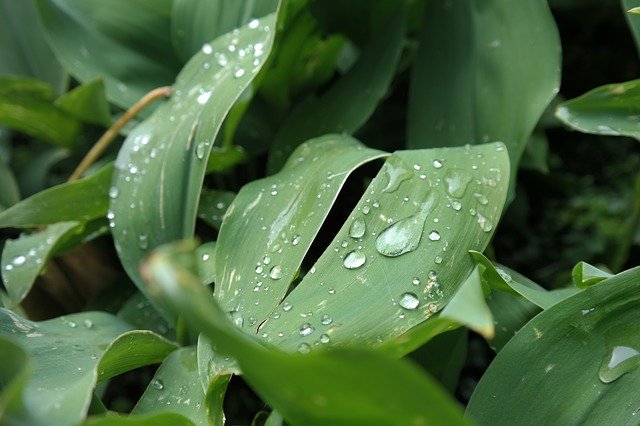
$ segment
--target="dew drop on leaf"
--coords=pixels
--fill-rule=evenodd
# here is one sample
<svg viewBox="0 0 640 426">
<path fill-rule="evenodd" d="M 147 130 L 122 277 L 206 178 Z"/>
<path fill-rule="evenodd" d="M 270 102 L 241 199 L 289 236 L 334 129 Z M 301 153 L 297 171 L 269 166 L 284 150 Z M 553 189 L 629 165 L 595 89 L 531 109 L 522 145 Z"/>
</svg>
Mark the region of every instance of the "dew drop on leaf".
<svg viewBox="0 0 640 426">
<path fill-rule="evenodd" d="M 283 273 L 282 272 L 282 268 L 280 265 L 276 265 L 272 267 L 269 273 L 270 278 L 274 280 L 278 280 L 282 278 Z"/>
<path fill-rule="evenodd" d="M 330 325 L 333 321 L 332 317 L 326 314 L 324 314 L 321 319 L 321 324 L 324 325 Z"/>
<path fill-rule="evenodd" d="M 444 179 L 446 186 L 447 193 L 453 197 L 457 198 L 461 198 L 464 196 L 467 187 L 472 178 L 469 174 L 462 170 L 453 168 L 448 170 L 445 174 Z"/>
<path fill-rule="evenodd" d="M 330 337 L 326 334 L 322 334 L 319 339 L 321 343 L 326 344 L 330 342 Z"/>
<path fill-rule="evenodd" d="M 409 310 L 413 310 L 417 308 L 419 304 L 419 300 L 417 296 L 415 294 L 410 292 L 407 292 L 402 294 L 399 300 L 399 305 L 403 308 Z"/>
<path fill-rule="evenodd" d="M 387 175 L 388 182 L 386 186 L 382 191 L 383 192 L 391 193 L 397 190 L 403 182 L 409 179 L 413 176 L 413 172 L 405 167 L 404 163 L 397 157 L 393 156 L 386 162 L 383 172 Z"/>
<path fill-rule="evenodd" d="M 156 379 L 152 381 L 152 385 L 155 389 L 160 390 L 164 389 L 164 383 L 160 380 Z"/>
<path fill-rule="evenodd" d="M 142 234 L 138 236 L 138 244 L 140 249 L 144 250 L 148 248 L 148 239 L 147 235 L 143 234 Z"/>
<path fill-rule="evenodd" d="M 434 241 L 438 241 L 442 238 L 441 237 L 438 231 L 434 230 L 432 230 L 428 235 L 429 240 Z"/>
<path fill-rule="evenodd" d="M 366 231 L 366 225 L 363 219 L 358 217 L 354 219 L 350 227 L 349 232 L 350 237 L 355 238 L 359 238 L 363 237 Z"/>
<path fill-rule="evenodd" d="M 301 343 L 298 348 L 298 352 L 302 354 L 306 354 L 310 352 L 311 348 L 308 343 Z"/>
<path fill-rule="evenodd" d="M 299 334 L 304 337 L 309 335 L 315 331 L 315 329 L 312 325 L 308 323 L 305 323 L 301 325 L 299 330 Z"/>
<path fill-rule="evenodd" d="M 599 377 L 602 382 L 606 383 L 610 383 L 621 377 L 623 375 L 640 367 L 640 352 L 633 348 L 626 346 L 614 346 L 607 351 L 607 352 L 599 370 Z"/>
<path fill-rule="evenodd" d="M 345 268 L 350 269 L 356 269 L 361 267 L 366 261 L 366 255 L 359 250 L 353 250 L 345 256 L 343 264 Z"/>
</svg>

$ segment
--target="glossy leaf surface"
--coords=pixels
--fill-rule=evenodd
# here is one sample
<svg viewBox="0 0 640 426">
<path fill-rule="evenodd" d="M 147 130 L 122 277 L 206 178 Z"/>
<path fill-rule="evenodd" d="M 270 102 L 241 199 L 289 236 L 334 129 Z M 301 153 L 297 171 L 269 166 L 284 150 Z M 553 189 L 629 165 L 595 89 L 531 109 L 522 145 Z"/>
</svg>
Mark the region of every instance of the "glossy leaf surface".
<svg viewBox="0 0 640 426">
<path fill-rule="evenodd" d="M 635 389 L 640 373 L 640 334 L 636 320 L 639 310 L 639 303 L 637 298 L 640 269 L 636 268 L 610 278 L 558 303 L 537 316 L 516 334 L 499 353 L 477 386 L 467 410 L 468 416 L 480 424 L 518 424 L 524 422 L 532 424 L 634 424 L 638 409 Z"/>
<path fill-rule="evenodd" d="M 141 259 L 153 248 L 165 242 L 192 236 L 195 224 L 198 203 L 208 157 L 217 133 L 227 112 L 260 69 L 269 52 L 273 39 L 275 16 L 271 15 L 263 20 L 221 37 L 203 47 L 182 70 L 175 84 L 173 97 L 130 133 L 118 155 L 113 182 L 115 194 L 111 201 L 110 217 L 116 248 L 124 266 L 129 275 L 142 291 L 146 291 L 139 277 L 138 267 Z"/>
</svg>

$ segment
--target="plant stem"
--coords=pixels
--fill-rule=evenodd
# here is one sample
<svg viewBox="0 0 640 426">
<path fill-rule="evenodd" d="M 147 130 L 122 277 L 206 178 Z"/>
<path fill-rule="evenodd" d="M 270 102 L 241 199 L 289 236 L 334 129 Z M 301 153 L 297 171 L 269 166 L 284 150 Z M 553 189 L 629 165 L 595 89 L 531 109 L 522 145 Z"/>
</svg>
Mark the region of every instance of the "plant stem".
<svg viewBox="0 0 640 426">
<path fill-rule="evenodd" d="M 620 271 L 628 259 L 629 252 L 634 242 L 635 237 L 640 226 L 640 172 L 636 177 L 634 192 L 633 194 L 634 198 L 631 213 L 626 225 L 622 229 L 621 235 L 622 239 L 615 252 L 610 265 L 613 272 L 620 272 Z"/>
<path fill-rule="evenodd" d="M 100 156 L 117 136 L 122 128 L 137 115 L 147 106 L 156 100 L 163 97 L 167 97 L 171 95 L 172 89 L 171 85 L 154 89 L 146 94 L 123 114 L 102 136 L 89 151 L 76 168 L 69 178 L 68 182 L 74 181 L 80 178 L 84 173 Z"/>
</svg>

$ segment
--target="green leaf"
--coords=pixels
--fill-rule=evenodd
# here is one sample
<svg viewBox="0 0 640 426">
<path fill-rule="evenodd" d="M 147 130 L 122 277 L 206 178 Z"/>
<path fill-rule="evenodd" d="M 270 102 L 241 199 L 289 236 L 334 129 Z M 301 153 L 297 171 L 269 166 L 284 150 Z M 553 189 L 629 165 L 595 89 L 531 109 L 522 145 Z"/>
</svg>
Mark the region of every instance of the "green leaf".
<svg viewBox="0 0 640 426">
<path fill-rule="evenodd" d="M 549 142 L 544 130 L 538 128 L 533 131 L 526 145 L 520 162 L 520 168 L 533 170 L 543 174 L 549 174 L 548 158 Z"/>
<path fill-rule="evenodd" d="M 198 206 L 197 217 L 219 231 L 223 217 L 229 206 L 237 194 L 229 191 L 225 191 L 203 188 L 201 192 L 200 199 Z"/>
<path fill-rule="evenodd" d="M 118 155 L 113 183 L 117 196 L 111 200 L 111 214 L 114 218 L 112 231 L 120 259 L 127 272 L 142 292 L 146 293 L 138 272 L 140 260 L 152 249 L 163 243 L 193 235 L 199 199 L 209 152 L 226 114 L 260 69 L 270 50 L 273 40 L 275 16 L 271 15 L 258 23 L 221 37 L 203 47 L 182 70 L 175 84 L 173 97 L 130 133 Z"/>
<path fill-rule="evenodd" d="M 640 4 L 639 0 L 622 0 L 623 9 L 633 13 L 626 13 L 624 14 L 627 21 L 629 27 L 632 33 L 638 52 L 640 52 L 640 16 L 637 15 L 637 10 L 631 10 L 637 8 Z"/>
<path fill-rule="evenodd" d="M 143 266 L 144 277 L 149 281 L 154 295 L 170 302 L 184 317 L 193 328 L 204 333 L 222 351 L 234 356 L 239 362 L 245 378 L 254 389 L 289 422 L 296 424 L 318 425 L 323 424 L 462 424 L 462 419 L 457 406 L 430 378 L 412 364 L 371 352 L 353 351 L 317 352 L 309 354 L 288 354 L 263 347 L 233 325 L 194 272 L 195 262 L 192 245 L 169 245 L 155 252 Z"/>
<path fill-rule="evenodd" d="M 495 336 L 487 342 L 494 351 L 499 352 L 513 336 L 518 331 L 530 320 L 540 312 L 541 308 L 520 296 L 508 292 L 498 291 L 493 291 L 487 297 L 487 302 L 493 315 L 495 327 Z"/>
<path fill-rule="evenodd" d="M 194 424 L 188 418 L 174 413 L 166 413 L 143 415 L 119 415 L 112 413 L 106 414 L 108 415 L 91 417 L 82 424 L 85 426 L 154 426 L 161 425 L 184 426 L 191 426 Z"/>
<path fill-rule="evenodd" d="M 481 281 L 481 272 L 482 266 L 476 266 L 469 276 L 462 284 L 446 306 L 441 311 L 440 316 L 444 318 L 448 318 L 460 323 L 477 332 L 490 340 L 495 334 L 492 314 L 486 303 Z"/>
<path fill-rule="evenodd" d="M 108 98 L 118 106 L 127 108 L 152 89 L 171 84 L 180 68 L 181 62 L 172 52 L 170 37 L 170 24 L 171 0 L 115 0 L 107 2 L 96 0 L 37 0 L 40 17 L 56 57 L 73 76 L 84 83 L 103 77 Z"/>
<path fill-rule="evenodd" d="M 545 0 L 528 0 L 517 2 L 506 0 L 454 3 L 444 0 L 427 2 L 420 38 L 420 46 L 413 70 L 409 97 L 408 126 L 408 147 L 417 148 L 474 144 L 492 141 L 502 141 L 507 145 L 511 163 L 511 184 L 513 189 L 518 162 L 529 137 L 545 108 L 558 91 L 560 80 L 560 45 L 557 28 Z"/>
<path fill-rule="evenodd" d="M 55 106 L 52 102 L 52 93 L 50 87 L 39 81 L 24 77 L 4 76 L 0 78 L 0 125 L 5 126 L 10 129 L 18 131 L 51 144 L 68 148 L 73 146 L 81 130 L 81 123 L 65 111 Z"/>
<path fill-rule="evenodd" d="M 167 323 L 157 312 L 150 303 L 148 299 L 141 293 L 136 293 L 127 300 L 118 311 L 117 316 L 123 320 L 139 329 L 144 329 L 152 331 L 171 340 L 175 340 L 175 330 L 167 324 Z"/>
<path fill-rule="evenodd" d="M 29 162 L 20 172 L 18 178 L 19 186 L 23 197 L 28 197 L 47 188 L 49 186 L 48 182 L 51 174 L 52 167 L 62 160 L 70 156 L 70 150 L 59 148 L 51 148 L 38 153 L 31 157 Z"/>
<path fill-rule="evenodd" d="M 200 245 L 196 251 L 200 260 L 198 263 L 199 274 L 204 284 L 208 285 L 215 281 L 215 252 L 216 242 L 210 242 Z"/>
<path fill-rule="evenodd" d="M 104 216 L 107 211 L 110 180 L 113 168 L 109 164 L 92 175 L 71 183 L 65 183 L 42 191 L 18 203 L 0 214 L 0 228 L 7 227 L 33 227 L 57 223 L 63 221 L 77 221 L 84 222 Z"/>
<path fill-rule="evenodd" d="M 506 196 L 509 172 L 508 155 L 501 143 L 464 148 L 449 148 L 426 150 L 398 151 L 390 157 L 369 186 L 342 227 L 313 267 L 264 323 L 257 317 L 260 337 L 288 350 L 296 350 L 302 344 L 317 347 L 336 345 L 375 346 L 406 331 L 429 318 L 448 303 L 474 268 L 474 263 L 467 253 L 469 249 L 483 250 L 488 243 L 499 219 Z M 228 271 L 215 281 L 217 287 L 239 292 L 236 304 L 223 304 L 225 309 L 234 308 L 242 314 L 246 322 L 258 305 L 278 303 L 265 288 L 286 285 L 293 273 L 283 266 L 281 280 L 274 280 L 271 272 L 276 266 L 290 264 L 292 256 L 303 256 L 292 244 L 282 244 L 283 253 L 273 253 L 267 245 L 261 249 L 271 257 L 270 270 L 252 270 L 262 257 L 246 257 L 247 248 L 257 236 L 252 236 L 244 245 L 225 251 L 221 232 L 218 240 L 216 266 L 217 272 Z M 252 216 L 248 212 L 245 218 L 259 223 L 263 213 L 259 202 Z M 222 231 L 234 215 L 245 211 L 238 206 L 225 220 Z M 285 229 L 285 235 L 291 243 L 293 235 L 307 231 Z M 258 292 L 244 286 L 258 281 L 264 281 Z M 233 269 L 244 278 L 235 284 L 230 273 Z M 280 212 L 291 200 L 279 198 Z M 225 253 L 236 253 L 229 263 L 222 257 Z M 326 177 L 320 175 L 312 180 L 320 184 Z M 237 231 L 234 236 L 240 245 Z M 307 215 L 316 212 L 308 209 Z"/>
<path fill-rule="evenodd" d="M 556 111 L 556 116 L 564 123 L 574 129 L 587 133 L 618 136 L 628 136 L 640 140 L 640 133 L 638 123 L 640 123 L 640 107 L 638 103 L 640 96 L 640 79 L 622 83 L 605 85 L 592 90 L 585 94 L 561 104 Z"/>
<path fill-rule="evenodd" d="M 208 413 L 213 407 L 206 405 L 205 394 L 198 377 L 196 350 L 192 347 L 185 347 L 174 352 L 166 358 L 157 371 L 153 379 L 132 411 L 132 414 L 167 413 L 181 414 L 197 425 L 208 425 L 210 420 L 212 424 L 223 424 L 222 419 L 208 418 Z M 221 394 L 215 399 L 215 403 L 222 405 L 224 393 L 224 387 Z"/>
<path fill-rule="evenodd" d="M 8 240 L 3 248 L 0 264 L 2 276 L 2 280 L 10 301 L 10 305 L 5 307 L 13 307 L 19 304 L 27 295 L 39 274 L 46 268 L 48 260 L 53 256 L 60 245 L 72 234 L 82 232 L 83 225 L 76 222 L 61 222 L 49 226 L 44 230 L 12 240 Z"/>
<path fill-rule="evenodd" d="M 33 374 L 26 383 L 23 394 L 26 418 L 22 418 L 23 423 L 34 424 L 75 424 L 82 420 L 88 409 L 94 387 L 99 376 L 104 380 L 127 369 L 137 368 L 155 362 L 176 346 L 160 337 L 149 339 L 148 332 L 133 331 L 120 338 L 121 334 L 131 330 L 130 326 L 108 314 L 100 312 L 87 312 L 36 323 L 20 317 L 11 311 L 0 309 L 0 336 L 9 337 L 22 346 L 31 358 L 34 367 Z M 115 355 L 107 356 L 110 351 L 115 351 Z M 135 345 L 136 351 L 128 350 Z M 16 415 L 20 418 L 20 413 L 10 413 Z"/>
<path fill-rule="evenodd" d="M 173 46 L 180 57 L 186 61 L 200 49 L 203 44 L 246 24 L 253 18 L 259 18 L 276 11 L 278 0 L 263 0 L 259 1 L 243 0 L 174 0 L 172 5 L 171 22 L 171 35 Z"/>
<path fill-rule="evenodd" d="M 10 424 L 14 422 L 11 417 L 15 414 L 24 414 L 24 405 L 21 398 L 22 390 L 31 372 L 32 365 L 24 350 L 10 339 L 0 337 L 0 422 L 3 424 Z"/>
<path fill-rule="evenodd" d="M 55 101 L 55 105 L 82 121 L 93 124 L 109 127 L 111 124 L 111 118 L 109 105 L 105 93 L 105 86 L 102 79 L 97 79 L 86 83 L 66 93 Z"/>
<path fill-rule="evenodd" d="M 14 74 L 34 77 L 47 83 L 53 87 L 56 93 L 62 92 L 66 83 L 67 77 L 54 55 L 47 44 L 39 22 L 34 0 L 15 1 L 11 0 L 1 0 L 0 5 L 0 74 Z"/>
<path fill-rule="evenodd" d="M 0 193 L 0 211 L 1 211 L 19 202 L 20 198 L 20 191 L 13 173 L 9 166 L 4 163 L 5 162 L 0 161 L 0 187 L 4 189 Z"/>
<path fill-rule="evenodd" d="M 361 127 L 373 113 L 378 104 L 387 92 L 398 62 L 404 41 L 406 14 L 403 8 L 371 42 L 352 69 L 320 96 L 310 96 L 300 104 L 283 123 L 277 135 L 269 157 L 268 170 L 274 172 L 279 170 L 296 147 L 306 140 L 329 133 L 353 133 Z"/>
<path fill-rule="evenodd" d="M 572 279 L 577 288 L 585 288 L 598 283 L 614 275 L 610 273 L 602 270 L 585 262 L 578 262 L 572 270 Z"/>
<path fill-rule="evenodd" d="M 335 201 L 348 176 L 358 167 L 366 163 L 387 156 L 383 152 L 366 148 L 357 141 L 347 136 L 328 135 L 308 142 L 298 148 L 280 173 L 251 183 L 242 188 L 229 208 L 218 237 L 215 261 L 217 274 L 215 291 L 222 307 L 229 311 L 239 311 L 243 317 L 241 326 L 254 329 L 283 299 L 306 254 Z M 238 281 L 238 276 L 247 278 Z"/>
<path fill-rule="evenodd" d="M 610 278 L 560 302 L 538 315 L 516 334 L 499 353 L 480 381 L 469 403 L 467 415 L 480 424 L 551 424 L 574 425 L 589 423 L 598 424 L 635 424 L 638 410 L 637 385 L 640 374 L 640 331 L 637 319 L 640 306 L 637 295 L 640 278 L 640 268 L 635 268 Z"/>
<path fill-rule="evenodd" d="M 444 386 L 452 395 L 457 389 L 462 369 L 467 358 L 468 336 L 468 330 L 464 328 L 459 328 L 436 336 L 434 338 L 417 350 L 411 353 L 410 358 L 418 362 L 421 366 Z"/>
</svg>

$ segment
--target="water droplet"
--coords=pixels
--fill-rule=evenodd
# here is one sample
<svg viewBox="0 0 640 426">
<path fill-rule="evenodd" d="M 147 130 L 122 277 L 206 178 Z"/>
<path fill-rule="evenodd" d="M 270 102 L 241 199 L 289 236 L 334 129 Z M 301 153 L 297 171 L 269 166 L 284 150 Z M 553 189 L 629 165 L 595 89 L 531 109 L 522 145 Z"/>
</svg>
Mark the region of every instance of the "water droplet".
<svg viewBox="0 0 640 426">
<path fill-rule="evenodd" d="M 196 157 L 201 160 L 204 159 L 204 158 L 206 154 L 207 148 L 209 144 L 207 141 L 204 141 L 197 144 L 195 151 Z"/>
<path fill-rule="evenodd" d="M 12 261 L 12 264 L 17 267 L 18 266 L 22 266 L 26 261 L 26 257 L 22 255 L 18 255 L 20 256 L 16 256 Z"/>
<path fill-rule="evenodd" d="M 242 328 L 244 323 L 244 319 L 242 313 L 236 310 L 230 312 L 230 316 L 232 321 L 237 327 Z"/>
<path fill-rule="evenodd" d="M 453 197 L 457 198 L 461 198 L 463 197 L 468 185 L 472 178 L 472 177 L 463 170 L 454 168 L 447 170 L 444 177 L 447 193 Z"/>
<path fill-rule="evenodd" d="M 239 78 L 243 76 L 245 73 L 245 69 L 240 67 L 235 70 L 234 75 L 235 78 Z"/>
<path fill-rule="evenodd" d="M 152 381 L 152 385 L 155 389 L 160 390 L 164 389 L 164 384 L 161 380 L 157 379 L 156 379 Z"/>
<path fill-rule="evenodd" d="M 308 323 L 305 323 L 301 325 L 299 330 L 299 334 L 304 337 L 309 335 L 315 331 L 315 329 L 312 325 Z"/>
<path fill-rule="evenodd" d="M 363 219 L 361 218 L 355 218 L 352 223 L 350 227 L 349 232 L 350 237 L 355 238 L 359 238 L 363 237 L 366 231 L 366 225 Z"/>
<path fill-rule="evenodd" d="M 439 256 L 435 256 L 434 261 L 437 264 L 441 264 L 443 260 L 443 258 L 442 257 L 438 255 Z"/>
<path fill-rule="evenodd" d="M 258 265 L 257 267 L 256 265 L 255 272 L 258 274 L 262 274 L 264 270 L 263 266 L 262 265 Z"/>
<path fill-rule="evenodd" d="M 321 343 L 326 344 L 330 342 L 330 337 L 326 334 L 322 334 L 319 339 Z"/>
<path fill-rule="evenodd" d="M 84 322 L 85 327 L 88 328 L 92 328 L 93 326 L 93 321 L 90 319 L 85 319 Z"/>
<path fill-rule="evenodd" d="M 451 203 L 451 207 L 456 211 L 457 211 L 461 210 L 462 206 L 461 202 L 457 201 L 458 200 L 453 200 Z"/>
<path fill-rule="evenodd" d="M 263 263 L 263 264 L 267 265 L 271 263 L 271 260 L 269 256 L 264 256 L 262 261 Z"/>
<path fill-rule="evenodd" d="M 210 255 L 208 254 L 203 254 L 201 258 L 203 262 L 204 261 L 205 262 L 210 260 Z"/>
<path fill-rule="evenodd" d="M 434 241 L 439 241 L 441 237 L 438 231 L 434 230 L 432 230 L 428 235 L 429 240 Z"/>
<path fill-rule="evenodd" d="M 363 214 L 367 215 L 370 211 L 370 207 L 367 205 L 366 205 L 362 207 L 362 210 Z"/>
<path fill-rule="evenodd" d="M 433 167 L 437 169 L 441 168 L 442 166 L 442 162 L 439 160 L 434 160 L 432 163 Z"/>
<path fill-rule="evenodd" d="M 200 94 L 197 98 L 197 102 L 201 105 L 205 105 L 210 98 L 212 93 L 212 91 L 207 91 L 205 92 Z"/>
<path fill-rule="evenodd" d="M 413 172 L 406 168 L 402 160 L 398 157 L 392 156 L 387 162 L 383 170 L 389 180 L 386 186 L 382 191 L 390 193 L 396 191 L 404 181 L 408 180 L 413 176 Z"/>
<path fill-rule="evenodd" d="M 381 232 L 376 241 L 376 248 L 383 256 L 395 257 L 414 250 L 418 247 L 422 236 L 422 230 L 426 219 L 428 215 L 432 210 L 435 204 L 436 199 L 433 192 L 423 204 L 420 211 L 417 215 L 412 216 L 399 220 Z"/>
<path fill-rule="evenodd" d="M 276 265 L 271 268 L 271 269 L 269 273 L 270 278 L 274 280 L 278 280 L 282 278 L 283 274 L 282 272 L 282 268 L 280 265 Z"/>
<path fill-rule="evenodd" d="M 207 55 L 211 54 L 213 51 L 212 47 L 210 44 L 206 43 L 202 46 L 202 52 Z"/>
<path fill-rule="evenodd" d="M 500 276 L 506 283 L 510 283 L 512 280 L 512 278 L 510 274 L 504 270 L 500 268 L 496 268 L 496 270 Z"/>
<path fill-rule="evenodd" d="M 305 343 L 301 343 L 298 348 L 298 352 L 302 354 L 306 354 L 310 352 L 311 348 L 309 344 Z"/>
<path fill-rule="evenodd" d="M 143 234 L 140 234 L 138 237 L 138 245 L 140 249 L 145 250 L 148 248 L 148 239 L 147 235 Z"/>
<path fill-rule="evenodd" d="M 256 29 L 259 25 L 259 20 L 257 19 L 253 19 L 248 23 L 248 27 L 252 29 Z"/>
<path fill-rule="evenodd" d="M 413 166 L 414 170 L 418 171 L 421 170 L 421 166 L 417 164 L 414 164 Z"/>
<path fill-rule="evenodd" d="M 294 235 L 292 238 L 292 242 L 291 242 L 294 246 L 298 245 L 301 239 L 302 238 L 298 235 Z"/>
<path fill-rule="evenodd" d="M 321 324 L 324 325 L 330 325 L 333 321 L 332 317 L 326 314 L 324 314 L 321 319 Z"/>
<path fill-rule="evenodd" d="M 417 308 L 419 304 L 419 300 L 417 296 L 415 294 L 410 292 L 407 292 L 402 294 L 399 300 L 399 305 L 403 308 L 409 310 L 413 310 Z"/>
<path fill-rule="evenodd" d="M 292 305 L 290 303 L 286 302 L 283 305 L 283 310 L 286 312 L 290 311 L 292 309 Z"/>
<path fill-rule="evenodd" d="M 418 285 L 420 284 L 420 280 L 419 277 L 415 276 L 417 277 L 413 277 L 412 282 L 412 284 L 417 286 Z"/>
<path fill-rule="evenodd" d="M 10 271 L 14 269 L 14 266 L 11 264 L 7 264 L 4 269 L 7 271 Z"/>
<path fill-rule="evenodd" d="M 485 232 L 489 232 L 493 229 L 493 225 L 491 221 L 490 220 L 479 213 L 477 213 L 477 222 L 481 229 Z"/>
<path fill-rule="evenodd" d="M 484 194 L 480 193 L 474 193 L 474 197 L 478 200 L 479 203 L 483 205 L 487 205 L 488 204 L 488 200 Z"/>
<path fill-rule="evenodd" d="M 110 199 L 116 199 L 119 194 L 119 190 L 117 187 L 113 186 L 111 187 L 110 188 L 108 194 Z"/>
<path fill-rule="evenodd" d="M 366 261 L 366 255 L 362 252 L 358 250 L 353 250 L 346 255 L 344 259 L 343 265 L 348 269 L 356 269 L 361 267 Z"/>
<path fill-rule="evenodd" d="M 640 367 L 640 352 L 633 348 L 626 346 L 615 346 L 609 350 L 604 359 L 599 371 L 599 377 L 602 382 L 609 383 L 614 381 L 623 375 Z"/>
<path fill-rule="evenodd" d="M 75 328 L 77 326 L 76 322 L 72 321 L 68 321 L 67 324 L 70 328 Z"/>
</svg>

